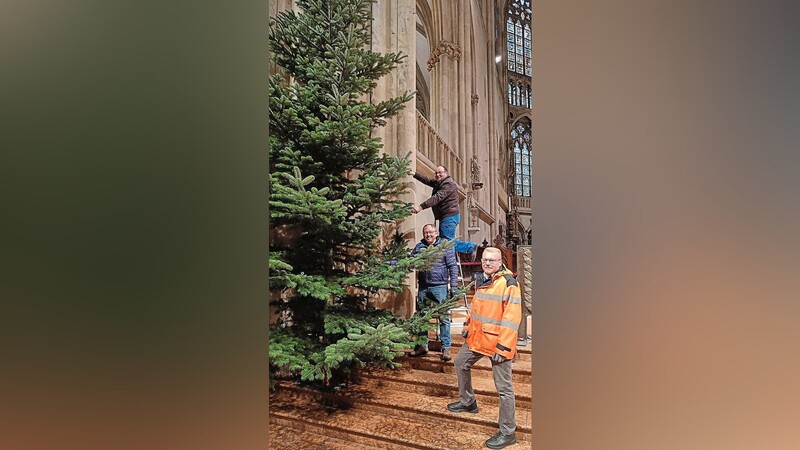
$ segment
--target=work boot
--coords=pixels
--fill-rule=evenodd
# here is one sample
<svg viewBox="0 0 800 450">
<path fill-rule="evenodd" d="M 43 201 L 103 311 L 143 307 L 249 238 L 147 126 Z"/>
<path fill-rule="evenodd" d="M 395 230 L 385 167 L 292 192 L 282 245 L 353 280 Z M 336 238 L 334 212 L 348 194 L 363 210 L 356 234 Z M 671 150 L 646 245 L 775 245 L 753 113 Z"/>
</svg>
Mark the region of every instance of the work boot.
<svg viewBox="0 0 800 450">
<path fill-rule="evenodd" d="M 484 443 L 488 448 L 495 449 L 501 449 L 509 445 L 511 445 L 517 442 L 516 438 L 514 433 L 506 435 L 501 432 L 499 432 L 493 436 Z"/>
<path fill-rule="evenodd" d="M 447 409 L 450 411 L 459 413 L 460 412 L 478 413 L 477 401 L 474 401 L 470 406 L 464 406 L 460 401 L 456 401 L 458 402 L 451 403 L 447 405 Z"/>
<path fill-rule="evenodd" d="M 409 353 L 409 356 L 413 357 L 417 357 L 426 355 L 428 352 L 428 348 L 427 346 L 423 346 L 417 345 L 412 352 Z"/>
<path fill-rule="evenodd" d="M 449 361 L 452 359 L 451 355 L 450 348 L 447 348 L 442 351 L 442 353 L 441 360 L 447 362 L 445 361 Z"/>
</svg>

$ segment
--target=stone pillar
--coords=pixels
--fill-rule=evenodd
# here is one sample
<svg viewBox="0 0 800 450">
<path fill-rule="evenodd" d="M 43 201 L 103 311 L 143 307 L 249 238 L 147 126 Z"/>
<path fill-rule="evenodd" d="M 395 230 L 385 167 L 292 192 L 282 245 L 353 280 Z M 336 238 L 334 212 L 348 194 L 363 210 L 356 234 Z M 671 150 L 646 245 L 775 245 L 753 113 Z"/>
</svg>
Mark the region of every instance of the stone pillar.
<svg viewBox="0 0 800 450">
<path fill-rule="evenodd" d="M 457 67 L 463 49 L 458 41 L 459 37 L 458 27 L 459 2 L 449 1 L 446 2 L 434 2 L 434 14 L 438 19 L 440 37 L 437 41 L 436 48 L 433 48 L 429 65 L 432 81 L 436 88 L 436 104 L 432 124 L 441 137 L 458 153 L 458 132 L 458 92 L 462 88 L 459 84 Z M 438 161 L 432 161 L 436 164 L 442 164 Z"/>
<path fill-rule="evenodd" d="M 416 5 L 414 0 L 379 0 L 373 7 L 373 39 L 372 50 L 380 53 L 400 52 L 407 57 L 389 74 L 379 80 L 370 100 L 374 103 L 397 96 L 407 91 L 412 92 L 416 90 Z M 386 126 L 375 129 L 373 134 L 382 138 L 385 153 L 397 156 L 403 156 L 411 152 L 411 170 L 416 160 L 416 113 L 413 99 L 395 116 L 389 119 Z M 385 292 L 375 303 L 375 307 L 391 310 L 396 316 L 409 317 L 414 313 L 415 304 L 416 279 L 413 273 L 407 277 L 407 287 L 399 294 Z M 411 247 L 417 240 L 417 231 L 422 225 L 417 226 L 416 216 L 412 216 L 400 223 L 397 229 L 408 241 Z M 412 182 L 411 191 L 401 199 L 410 202 L 415 202 L 414 186 Z M 409 176 L 409 182 L 414 181 Z M 386 230 L 392 233 L 396 230 Z"/>
<path fill-rule="evenodd" d="M 463 15 L 460 21 L 460 31 L 463 50 L 461 63 L 459 68 L 461 83 L 461 88 L 459 94 L 459 104 L 461 112 L 461 129 L 462 127 L 460 146 L 458 153 L 463 162 L 459 183 L 464 186 L 468 193 L 471 189 L 472 172 L 471 168 L 474 151 L 474 108 L 472 104 L 474 60 L 475 61 L 472 44 L 472 24 L 474 11 L 470 1 L 462 6 Z M 467 230 L 470 217 L 469 204 L 466 200 L 462 203 L 462 220 L 460 226 L 462 240 L 469 241 L 470 237 Z"/>
</svg>

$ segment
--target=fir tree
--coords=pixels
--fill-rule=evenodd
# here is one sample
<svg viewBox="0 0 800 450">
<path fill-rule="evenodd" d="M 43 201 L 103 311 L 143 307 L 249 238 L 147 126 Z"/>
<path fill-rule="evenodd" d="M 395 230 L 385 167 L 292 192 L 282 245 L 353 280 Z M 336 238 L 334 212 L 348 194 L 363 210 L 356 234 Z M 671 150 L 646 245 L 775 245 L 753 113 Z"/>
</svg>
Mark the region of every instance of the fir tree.
<svg viewBox="0 0 800 450">
<path fill-rule="evenodd" d="M 369 298 L 382 290 L 401 291 L 410 270 L 426 267 L 443 253 L 440 247 L 409 258 L 405 241 L 398 234 L 387 240 L 382 232 L 409 215 L 410 204 L 398 198 L 407 191 L 408 156 L 401 158 L 379 154 L 383 144 L 371 132 L 399 111 L 413 96 L 408 92 L 373 105 L 368 100 L 379 78 L 391 72 L 406 56 L 396 53 L 379 54 L 370 50 L 373 0 L 297 0 L 301 13 L 286 10 L 272 19 L 269 40 L 274 62 L 289 76 L 288 80 L 277 74 L 269 79 L 270 121 L 270 290 L 281 293 L 278 324 L 271 330 L 269 349 L 271 378 L 276 372 L 328 387 L 345 381 L 353 370 L 367 365 L 394 366 L 392 359 L 414 344 L 413 333 L 429 328 L 428 319 L 446 308 L 430 308 L 406 322 L 368 307 Z"/>
</svg>

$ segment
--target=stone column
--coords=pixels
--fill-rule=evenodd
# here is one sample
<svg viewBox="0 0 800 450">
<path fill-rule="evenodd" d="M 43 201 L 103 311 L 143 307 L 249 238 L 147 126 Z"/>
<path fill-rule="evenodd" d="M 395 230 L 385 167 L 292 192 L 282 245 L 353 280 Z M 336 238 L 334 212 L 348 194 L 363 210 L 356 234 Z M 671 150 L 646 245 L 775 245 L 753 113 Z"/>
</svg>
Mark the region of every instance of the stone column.
<svg viewBox="0 0 800 450">
<path fill-rule="evenodd" d="M 471 165 L 475 149 L 474 144 L 474 107 L 472 103 L 473 84 L 474 80 L 473 73 L 475 69 L 474 65 L 475 61 L 474 49 L 472 45 L 473 34 L 472 27 L 474 11 L 471 2 L 466 2 L 462 8 L 463 15 L 460 21 L 460 31 L 463 50 L 460 71 L 461 88 L 459 94 L 459 102 L 461 113 L 461 139 L 458 153 L 463 162 L 462 169 L 458 182 L 464 186 L 468 193 L 471 189 L 471 182 L 472 174 Z M 469 241 L 470 237 L 467 231 L 470 216 L 469 205 L 466 199 L 462 204 L 462 220 L 460 226 L 460 232 L 463 240 Z"/>
<path fill-rule="evenodd" d="M 373 7 L 373 39 L 372 50 L 380 53 L 399 52 L 407 56 L 391 73 L 380 79 L 371 99 L 373 103 L 397 96 L 407 91 L 412 92 L 416 90 L 416 5 L 414 0 L 379 0 Z M 416 116 L 414 100 L 410 100 L 397 115 L 389 119 L 387 125 L 376 129 L 374 135 L 382 138 L 385 153 L 399 157 L 411 152 L 411 167 L 413 171 L 416 158 Z M 400 294 L 386 293 L 375 302 L 375 306 L 391 310 L 396 316 L 409 317 L 414 313 L 416 286 L 416 279 L 413 273 L 407 277 L 407 287 Z M 412 216 L 399 224 L 398 231 L 406 237 L 410 246 L 417 241 L 417 229 L 422 226 L 417 224 L 416 216 Z M 401 199 L 410 202 L 415 202 L 414 186 L 412 182 L 411 192 Z M 396 230 L 387 230 L 390 234 Z M 409 182 L 414 181 L 409 176 Z"/>
<path fill-rule="evenodd" d="M 458 91 L 462 88 L 459 84 L 457 69 L 462 50 L 459 41 L 458 24 L 459 2 L 448 1 L 444 2 L 434 2 L 434 13 L 438 18 L 440 38 L 432 52 L 429 68 L 436 87 L 436 103 L 435 114 L 431 115 L 435 120 L 431 123 L 442 138 L 457 152 L 458 141 Z M 438 160 L 433 164 L 442 164 Z"/>
</svg>

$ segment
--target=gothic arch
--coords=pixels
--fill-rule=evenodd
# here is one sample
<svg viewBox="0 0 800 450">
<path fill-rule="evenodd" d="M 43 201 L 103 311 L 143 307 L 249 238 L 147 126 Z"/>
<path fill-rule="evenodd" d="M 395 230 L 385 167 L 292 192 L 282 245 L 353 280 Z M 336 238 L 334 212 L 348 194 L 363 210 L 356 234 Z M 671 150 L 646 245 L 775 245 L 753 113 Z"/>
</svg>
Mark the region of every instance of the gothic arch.
<svg viewBox="0 0 800 450">
<path fill-rule="evenodd" d="M 427 61 L 438 40 L 434 31 L 433 22 L 433 15 L 427 0 L 418 0 L 416 3 L 416 12 L 417 16 L 416 25 L 416 43 L 417 51 L 415 88 L 417 92 L 416 97 L 416 108 L 426 119 L 430 121 L 431 95 L 430 91 L 431 81 L 429 73 L 425 68 L 427 67 Z"/>
<path fill-rule="evenodd" d="M 433 13 L 427 0 L 417 0 L 416 5 L 416 13 L 424 31 L 423 33 L 427 39 L 429 44 L 429 49 L 437 48 L 439 41 L 438 33 L 435 32 L 434 19 Z M 418 32 L 419 30 L 419 24 L 418 26 Z"/>
<path fill-rule="evenodd" d="M 425 80 L 425 76 L 419 64 L 416 64 L 416 108 L 426 120 L 430 121 L 430 93 L 428 85 Z"/>
</svg>

